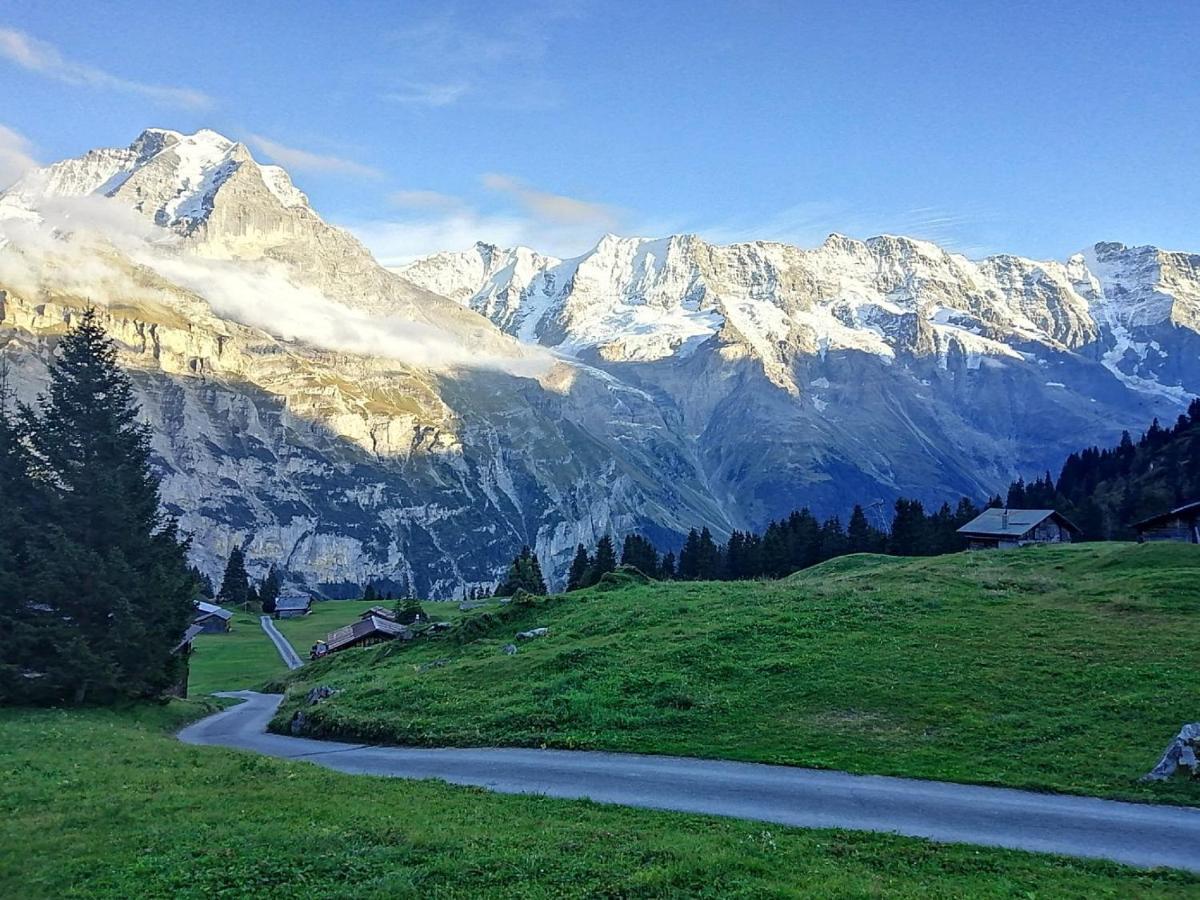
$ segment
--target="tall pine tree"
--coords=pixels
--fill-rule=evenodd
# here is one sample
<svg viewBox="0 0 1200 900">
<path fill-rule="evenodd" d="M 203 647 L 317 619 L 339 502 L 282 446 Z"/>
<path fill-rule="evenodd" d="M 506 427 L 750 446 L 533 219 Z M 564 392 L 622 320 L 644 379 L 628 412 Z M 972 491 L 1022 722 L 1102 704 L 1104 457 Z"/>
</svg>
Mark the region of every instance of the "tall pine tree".
<svg viewBox="0 0 1200 900">
<path fill-rule="evenodd" d="M 147 696 L 161 693 L 177 680 L 181 662 L 172 652 L 191 618 L 197 585 L 187 563 L 187 543 L 179 538 L 176 522 L 160 512 L 157 478 L 150 467 L 149 428 L 138 420 L 139 412 L 129 377 L 117 366 L 117 350 L 89 308 L 60 342 L 50 372 L 50 391 L 39 399 L 38 408 L 21 410 L 36 474 L 50 492 L 48 515 L 63 541 L 62 550 L 48 560 L 44 555 L 30 565 L 51 567 L 71 591 L 64 596 L 50 588 L 43 605 L 53 608 L 71 630 L 70 646 L 81 654 L 76 660 L 51 663 L 66 673 L 73 701 L 106 700 L 122 695 Z"/>
<path fill-rule="evenodd" d="M 217 598 L 220 602 L 235 606 L 243 606 L 249 602 L 250 592 L 249 578 L 245 566 L 245 560 L 243 552 L 240 547 L 236 546 L 231 550 Z"/>
</svg>

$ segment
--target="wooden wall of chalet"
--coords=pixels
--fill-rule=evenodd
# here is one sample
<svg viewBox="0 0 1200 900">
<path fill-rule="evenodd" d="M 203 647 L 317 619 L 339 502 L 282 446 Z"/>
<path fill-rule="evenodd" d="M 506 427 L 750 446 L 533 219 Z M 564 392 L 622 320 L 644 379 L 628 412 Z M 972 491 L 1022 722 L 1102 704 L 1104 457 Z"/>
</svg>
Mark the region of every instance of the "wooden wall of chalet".
<svg viewBox="0 0 1200 900">
<path fill-rule="evenodd" d="M 1197 520 L 1175 517 L 1142 529 L 1139 534 L 1144 541 L 1170 541 L 1190 543 L 1197 543 Z"/>
</svg>

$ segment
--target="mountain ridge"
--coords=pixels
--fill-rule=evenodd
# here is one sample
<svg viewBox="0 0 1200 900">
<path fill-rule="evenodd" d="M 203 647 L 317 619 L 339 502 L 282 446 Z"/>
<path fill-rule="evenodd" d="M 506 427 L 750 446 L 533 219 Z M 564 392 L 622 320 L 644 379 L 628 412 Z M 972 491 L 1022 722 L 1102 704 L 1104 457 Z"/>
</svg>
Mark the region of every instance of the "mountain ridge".
<svg viewBox="0 0 1200 900">
<path fill-rule="evenodd" d="M 483 244 L 386 271 L 354 236 L 322 220 L 282 168 L 258 164 L 245 146 L 218 134 L 149 129 L 126 148 L 96 150 L 28 175 L 0 197 L 0 333 L 24 396 L 36 394 L 57 336 L 82 306 L 97 303 L 141 389 L 169 504 L 196 537 L 196 561 L 213 573 L 234 543 L 247 548 L 252 568 L 282 560 L 296 584 L 335 595 L 368 581 L 437 596 L 493 583 L 521 543 L 533 545 L 557 584 L 576 543 L 638 530 L 669 547 L 691 526 L 756 528 L 802 504 L 824 515 L 906 494 L 934 502 L 961 494 L 985 496 L 1021 473 L 1056 466 L 1081 441 L 1102 443 L 1175 409 L 1200 386 L 1200 256 L 1106 243 L 1058 264 L 1001 255 L 975 262 L 924 241 L 888 235 L 861 241 L 835 234 L 814 250 L 761 241 L 720 247 L 693 235 L 643 240 L 606 235 L 592 251 L 572 260 Z"/>
</svg>

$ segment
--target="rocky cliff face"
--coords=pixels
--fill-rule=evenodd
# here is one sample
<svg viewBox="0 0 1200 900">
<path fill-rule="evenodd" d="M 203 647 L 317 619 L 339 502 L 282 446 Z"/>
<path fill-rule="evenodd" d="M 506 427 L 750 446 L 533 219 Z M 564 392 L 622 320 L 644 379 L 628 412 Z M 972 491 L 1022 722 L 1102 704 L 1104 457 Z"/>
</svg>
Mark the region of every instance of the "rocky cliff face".
<svg viewBox="0 0 1200 900">
<path fill-rule="evenodd" d="M 934 500 L 962 492 L 978 496 L 997 489 L 1013 476 L 1059 465 L 1065 454 L 1087 442 L 1111 443 L 1124 428 L 1142 428 L 1156 415 L 1171 418 L 1200 387 L 1200 355 L 1196 319 L 1200 309 L 1200 256 L 1104 243 L 1061 264 L 1000 255 L 976 262 L 923 241 L 886 236 L 860 241 L 834 234 L 816 250 L 762 242 L 720 247 L 687 235 L 658 240 L 607 238 L 585 256 L 567 261 L 485 245 L 418 261 L 400 270 L 406 278 L 473 308 L 522 341 L 570 353 L 658 396 L 677 411 L 694 439 L 708 483 L 735 521 L 758 527 L 802 502 L 838 514 L 853 500 L 889 502 L 898 493 Z"/>
<path fill-rule="evenodd" d="M 560 579 L 576 542 L 637 529 L 666 545 L 691 526 L 758 527 L 802 504 L 843 516 L 853 502 L 887 504 L 900 493 L 932 501 L 995 490 L 1014 476 L 1057 465 L 1084 441 L 1104 442 L 1174 411 L 1200 387 L 1200 256 L 1103 243 L 1061 264 L 1002 256 L 974 262 L 924 242 L 889 236 L 859 241 L 835 235 L 813 251 L 769 242 L 719 247 L 687 235 L 653 241 L 610 237 L 574 261 L 486 246 L 424 259 L 396 273 L 381 268 L 356 238 L 324 222 L 281 168 L 257 164 L 244 146 L 216 134 L 150 130 L 124 149 L 98 150 L 33 173 L 0 197 L 0 342 L 26 398 L 37 394 L 57 337 L 84 305 L 97 303 L 138 386 L 163 478 L 163 499 L 195 538 L 195 560 L 215 576 L 234 543 L 245 547 L 254 566 L 281 561 L 294 581 L 335 596 L 369 580 L 434 597 L 493 582 L 520 544 L 531 543 Z"/>
<path fill-rule="evenodd" d="M 136 381 L 162 472 L 164 501 L 195 537 L 194 557 L 216 576 L 233 544 L 243 545 L 258 568 L 280 560 L 294 580 L 333 596 L 370 580 L 427 596 L 448 596 L 471 585 L 491 585 L 521 543 L 534 545 L 552 572 L 564 568 L 577 541 L 591 542 L 607 531 L 646 530 L 669 538 L 696 521 L 729 527 L 704 485 L 694 457 L 650 397 L 589 368 L 530 353 L 478 315 L 386 271 L 350 236 L 323 223 L 280 171 L 256 165 L 244 148 L 216 136 L 147 132 L 126 151 L 98 151 L 33 174 L 0 200 L 0 346 L 14 365 L 17 387 L 29 399 L 41 388 L 55 340 L 84 306 L 96 302 Z M 155 224 L 145 233 L 107 210 L 130 209 Z M 200 138 L 205 144 L 202 166 L 188 167 L 199 151 L 179 147 Z M 296 318 L 312 320 L 295 339 Z"/>
</svg>

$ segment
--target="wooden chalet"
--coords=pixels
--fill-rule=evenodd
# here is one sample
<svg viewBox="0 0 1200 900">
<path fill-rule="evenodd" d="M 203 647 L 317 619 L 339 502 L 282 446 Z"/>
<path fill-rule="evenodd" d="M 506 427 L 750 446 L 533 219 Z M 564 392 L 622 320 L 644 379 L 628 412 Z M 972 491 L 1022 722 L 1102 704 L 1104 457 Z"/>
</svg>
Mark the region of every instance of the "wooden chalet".
<svg viewBox="0 0 1200 900">
<path fill-rule="evenodd" d="M 1030 510 L 990 508 L 957 530 L 968 540 L 968 549 L 974 550 L 1018 547 L 1033 544 L 1069 543 L 1079 535 L 1081 530 L 1055 510 Z"/>
<path fill-rule="evenodd" d="M 1200 544 L 1200 501 L 1187 504 L 1136 523 L 1134 527 L 1138 535 L 1139 542 L 1171 541 Z"/>
<path fill-rule="evenodd" d="M 413 631 L 408 627 L 378 616 L 371 615 L 331 633 L 324 639 L 325 652 L 335 652 L 354 647 L 364 647 L 395 639 L 410 640 L 414 637 Z"/>
<path fill-rule="evenodd" d="M 215 604 L 201 601 L 196 604 L 196 612 L 192 623 L 200 627 L 203 633 L 221 633 L 229 631 L 233 612 Z"/>
<path fill-rule="evenodd" d="M 278 597 L 274 616 L 281 619 L 299 617 L 307 615 L 311 612 L 312 597 L 297 595 Z"/>
</svg>

